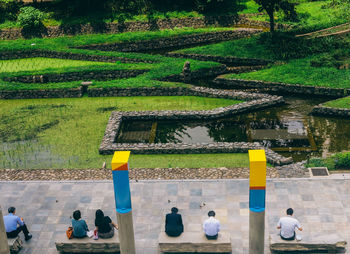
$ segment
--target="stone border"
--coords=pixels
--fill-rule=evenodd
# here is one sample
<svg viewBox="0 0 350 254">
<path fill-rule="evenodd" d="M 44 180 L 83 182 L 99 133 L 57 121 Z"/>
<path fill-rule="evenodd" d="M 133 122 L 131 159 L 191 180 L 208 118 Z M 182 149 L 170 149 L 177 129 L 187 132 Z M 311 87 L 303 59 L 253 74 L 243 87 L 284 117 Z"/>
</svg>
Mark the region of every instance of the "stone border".
<svg viewBox="0 0 350 254">
<path fill-rule="evenodd" d="M 31 75 L 8 77 L 4 77 L 3 80 L 9 82 L 34 83 L 46 83 L 67 82 L 83 80 L 101 80 L 116 79 L 136 77 L 137 76 L 145 73 L 149 71 L 148 69 L 120 70 L 86 70 L 79 72 L 55 73 L 51 73 L 40 75 Z"/>
<path fill-rule="evenodd" d="M 97 88 L 88 88 L 87 91 L 85 86 L 80 86 L 76 88 L 58 89 L 42 89 L 10 90 L 0 90 L 0 99 L 25 99 L 48 98 L 67 98 L 82 97 L 84 92 L 86 91 L 89 97 L 130 96 L 180 96 L 193 95 L 194 93 L 187 88 L 175 87 L 148 87 L 126 88 L 113 87 Z M 213 68 L 204 68 L 191 72 L 191 78 L 197 78 L 209 76 L 219 75 L 226 72 L 226 65 L 221 65 Z M 160 80 L 162 81 L 175 82 L 183 82 L 185 77 L 181 74 L 174 74 Z M 41 76 L 34 76 L 40 83 Z M 29 76 L 29 78 L 33 78 L 33 76 Z"/>
<path fill-rule="evenodd" d="M 79 98 L 83 96 L 83 86 L 81 86 L 77 88 L 57 89 L 46 89 L 24 90 L 0 90 L 0 99 L 30 99 L 51 98 Z"/>
<path fill-rule="evenodd" d="M 234 25 L 269 28 L 269 22 L 253 20 L 249 19 L 249 15 L 242 14 L 238 16 L 222 16 L 194 17 L 175 19 L 163 19 L 146 22 L 126 22 L 122 24 L 114 23 L 102 23 L 98 25 L 85 24 L 81 24 L 65 26 L 58 26 L 48 27 L 39 33 L 39 37 L 57 37 L 67 35 L 92 34 L 95 33 L 115 33 L 139 31 L 158 30 L 188 27 L 201 28 L 210 26 L 223 27 L 231 27 Z M 0 30 L 0 39 L 12 40 L 15 39 L 23 38 L 22 29 L 14 28 L 10 29 L 4 29 Z M 277 29 L 287 28 L 292 27 L 286 25 L 276 24 Z"/>
<path fill-rule="evenodd" d="M 339 117 L 346 118 L 350 118 L 350 108 L 336 108 L 324 106 L 321 104 L 319 105 L 314 107 L 311 113 L 314 115 L 321 115 Z"/>
<path fill-rule="evenodd" d="M 165 153 L 229 153 L 246 152 L 250 149 L 265 149 L 267 156 L 268 162 L 277 165 L 292 164 L 292 158 L 286 158 L 276 153 L 269 149 L 264 148 L 260 143 L 234 142 L 222 142 L 195 144 L 176 144 L 172 143 L 160 144 L 147 144 L 139 143 L 135 144 L 125 143 L 115 143 L 122 121 L 127 120 L 197 120 L 214 119 L 267 107 L 285 102 L 282 97 L 262 94 L 255 94 L 251 93 L 226 91 L 201 87 L 193 87 L 192 90 L 197 96 L 204 96 L 220 98 L 243 99 L 248 101 L 239 104 L 218 108 L 212 110 L 192 111 L 135 111 L 125 112 L 113 111 L 106 128 L 105 134 L 99 149 L 99 154 L 112 154 L 117 150 L 129 150 L 136 154 L 149 154 L 154 153 L 158 154 Z"/>
<path fill-rule="evenodd" d="M 229 87 L 234 88 L 242 87 L 247 88 L 255 88 L 267 90 L 271 92 L 291 93 L 295 94 L 312 95 L 317 95 L 333 97 L 342 97 L 350 95 L 350 89 L 320 87 L 306 85 L 294 84 L 289 84 L 277 82 L 268 82 L 255 80 L 232 79 L 221 77 L 217 77 L 213 82 L 219 86 Z"/>
<path fill-rule="evenodd" d="M 115 63 L 113 62 L 119 61 L 123 63 L 155 63 L 155 61 L 149 60 L 139 59 L 135 59 L 124 57 L 120 57 L 100 55 L 94 55 L 74 53 L 67 52 L 51 51 L 47 50 L 29 49 L 31 50 L 11 51 L 0 51 L 0 60 L 5 60 L 25 58 L 41 57 L 66 59 L 75 60 L 95 61 L 104 62 L 110 62 Z"/>
<path fill-rule="evenodd" d="M 235 39 L 243 38 L 251 35 L 256 34 L 261 32 L 261 30 L 248 28 L 239 28 L 234 30 L 202 33 L 185 35 L 174 36 L 162 38 L 132 42 L 104 43 L 106 44 L 94 44 L 79 46 L 76 48 L 83 49 L 109 51 L 130 52 L 134 52 L 154 50 L 164 49 L 169 48 L 180 47 L 205 43 L 211 43 L 225 41 Z"/>
<path fill-rule="evenodd" d="M 182 58 L 188 58 L 203 61 L 211 61 L 238 66 L 257 66 L 266 65 L 272 63 L 274 62 L 272 61 L 263 59 L 247 58 L 242 58 L 227 56 L 228 57 L 220 56 L 207 55 L 199 54 L 190 54 L 184 53 L 170 52 L 165 55 L 169 57 Z"/>
</svg>

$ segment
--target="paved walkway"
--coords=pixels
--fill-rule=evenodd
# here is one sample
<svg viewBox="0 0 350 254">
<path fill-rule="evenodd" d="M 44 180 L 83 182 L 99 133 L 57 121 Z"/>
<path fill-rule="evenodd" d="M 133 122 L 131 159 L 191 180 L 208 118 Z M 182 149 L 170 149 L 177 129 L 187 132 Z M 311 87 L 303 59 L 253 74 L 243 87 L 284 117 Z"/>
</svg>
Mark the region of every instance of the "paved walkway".
<svg viewBox="0 0 350 254">
<path fill-rule="evenodd" d="M 135 230 L 138 254 L 158 254 L 157 241 L 159 233 L 164 227 L 163 221 L 165 213 L 169 211 L 172 206 L 177 206 L 183 216 L 186 231 L 200 231 L 202 222 L 206 217 L 207 211 L 214 209 L 223 226 L 221 230 L 230 231 L 234 253 L 248 253 L 248 180 L 223 180 L 189 181 L 141 181 L 132 183 L 132 195 Z M 56 253 L 54 242 L 58 235 L 62 235 L 70 222 L 70 216 L 73 210 L 80 209 L 84 218 L 87 218 L 90 229 L 92 229 L 95 209 L 101 208 L 115 221 L 113 189 L 111 181 L 99 182 L 0 182 L 0 203 L 3 207 L 16 206 L 18 214 L 24 217 L 34 237 L 24 248 L 21 253 L 26 254 Z M 266 213 L 267 231 L 276 233 L 275 226 L 280 216 L 284 214 L 286 208 L 291 207 L 295 208 L 295 215 L 301 222 L 304 229 L 303 236 L 304 240 L 311 234 L 321 231 L 325 233 L 337 233 L 350 243 L 350 179 L 269 179 L 267 186 L 267 209 Z"/>
</svg>

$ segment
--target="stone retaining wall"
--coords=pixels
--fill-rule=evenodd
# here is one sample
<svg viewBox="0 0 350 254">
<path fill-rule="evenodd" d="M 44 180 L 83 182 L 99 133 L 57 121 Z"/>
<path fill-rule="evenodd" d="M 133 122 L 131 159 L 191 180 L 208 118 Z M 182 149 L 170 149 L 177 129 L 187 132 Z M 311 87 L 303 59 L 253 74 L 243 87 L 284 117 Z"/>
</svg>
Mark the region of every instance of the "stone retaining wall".
<svg viewBox="0 0 350 254">
<path fill-rule="evenodd" d="M 317 105 L 319 106 L 314 107 L 311 114 L 318 115 L 334 116 L 337 117 L 350 118 L 350 109 L 348 108 L 337 108 L 329 107 L 321 105 Z"/>
<path fill-rule="evenodd" d="M 254 34 L 261 32 L 262 31 L 257 29 L 243 28 L 239 28 L 231 31 L 223 31 L 195 34 L 162 38 L 151 40 L 147 40 L 135 42 L 110 43 L 104 44 L 99 44 L 80 46 L 77 48 L 84 49 L 108 51 L 133 52 L 144 51 L 163 49 L 168 48 L 180 47 L 205 43 L 217 42 L 241 38 Z"/>
<path fill-rule="evenodd" d="M 246 102 L 225 107 L 217 108 L 212 110 L 192 111 L 148 111 L 112 112 L 111 116 L 107 125 L 104 137 L 99 149 L 100 154 L 111 154 L 117 150 L 129 150 L 136 154 L 184 153 L 235 153 L 246 152 L 250 149 L 264 149 L 266 150 L 268 161 L 273 164 L 280 165 L 292 163 L 292 159 L 281 156 L 269 149 L 264 148 L 260 143 L 230 142 L 221 142 L 197 144 L 176 144 L 172 143 L 160 144 L 150 144 L 138 143 L 134 144 L 124 143 L 115 143 L 122 121 L 129 120 L 199 120 L 214 119 L 260 109 L 285 102 L 281 96 L 274 96 L 262 94 L 255 94 L 240 92 L 225 91 L 214 89 L 197 87 L 192 90 L 196 95 L 224 98 L 247 100 Z"/>
<path fill-rule="evenodd" d="M 111 23 L 105 23 L 90 25 L 92 24 L 81 24 L 65 26 L 60 26 L 48 27 L 37 34 L 36 35 L 40 37 L 55 37 L 67 35 L 89 34 L 98 33 L 115 33 L 139 31 L 158 30 L 188 27 L 199 28 L 211 26 L 224 27 L 230 27 L 234 25 L 238 25 L 252 27 L 260 27 L 269 28 L 269 22 L 250 20 L 247 15 L 239 15 L 239 17 L 235 16 L 202 17 L 195 17 L 176 19 L 164 19 L 147 22 L 127 22 L 123 24 Z M 22 33 L 22 30 L 17 28 L 10 29 L 4 29 L 0 30 L 0 39 L 12 40 L 26 37 L 26 35 Z M 276 24 L 276 29 L 287 28 L 287 26 L 279 24 Z"/>
<path fill-rule="evenodd" d="M 273 63 L 273 61 L 266 60 L 262 59 L 246 58 L 230 57 L 216 56 L 210 55 L 194 54 L 178 53 L 174 52 L 170 52 L 166 54 L 166 56 L 178 58 L 187 58 L 203 61 L 212 61 L 237 66 L 257 66 L 266 65 L 270 63 Z"/>
<path fill-rule="evenodd" d="M 148 87 L 128 88 L 108 87 L 103 88 L 88 88 L 87 93 L 89 97 L 128 96 L 187 96 L 194 95 L 193 89 L 173 87 Z M 84 90 L 83 86 L 72 89 L 53 89 L 21 90 L 0 90 L 0 99 L 19 99 L 52 98 L 82 97 Z M 190 73 L 193 78 L 210 76 L 222 74 L 227 68 L 223 65 L 217 67 L 206 69 L 201 69 Z M 184 79 L 181 73 L 164 78 L 164 81 L 173 81 L 180 82 Z M 34 80 L 44 79 L 39 76 L 35 76 Z M 33 76 L 28 76 L 29 79 L 33 79 Z"/>
<path fill-rule="evenodd" d="M 79 88 L 63 89 L 50 89 L 24 90 L 0 90 L 0 99 L 26 99 L 47 98 L 71 98 L 82 97 L 83 93 L 83 88 L 81 87 L 77 87 Z"/>
<path fill-rule="evenodd" d="M 290 84 L 274 82 L 269 82 L 254 80 L 231 79 L 219 77 L 214 80 L 214 83 L 220 87 L 236 88 L 241 87 L 250 88 L 254 88 L 267 90 L 273 92 L 288 93 L 308 95 L 316 95 L 334 97 L 342 97 L 350 95 L 350 89 L 334 88 L 323 87 L 311 86 L 295 84 Z"/>
<path fill-rule="evenodd" d="M 139 59 L 135 59 L 123 57 L 108 56 L 98 55 L 92 55 L 75 53 L 65 52 L 61 52 L 45 50 L 40 50 L 32 49 L 34 50 L 11 51 L 0 51 L 0 60 L 18 59 L 25 58 L 41 57 L 50 58 L 55 58 L 75 60 L 95 61 L 104 62 L 110 62 L 115 63 L 113 62 L 119 61 L 123 63 L 154 63 L 154 61 L 150 60 Z"/>
<path fill-rule="evenodd" d="M 10 77 L 4 77 L 3 80 L 10 82 L 33 83 L 41 83 L 62 82 L 66 82 L 84 80 L 106 80 L 135 77 L 149 71 L 150 70 L 95 70 L 91 71 L 72 72 L 64 73 L 56 73 L 40 75 L 33 75 Z"/>
</svg>

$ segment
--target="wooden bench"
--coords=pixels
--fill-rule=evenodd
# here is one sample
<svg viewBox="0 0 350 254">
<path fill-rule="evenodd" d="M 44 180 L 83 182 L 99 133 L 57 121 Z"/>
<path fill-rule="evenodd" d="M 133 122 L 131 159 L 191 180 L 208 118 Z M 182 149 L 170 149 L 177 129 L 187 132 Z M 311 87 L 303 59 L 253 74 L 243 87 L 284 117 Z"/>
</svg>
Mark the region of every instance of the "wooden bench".
<svg viewBox="0 0 350 254">
<path fill-rule="evenodd" d="M 8 242 L 8 244 L 11 254 L 15 254 L 19 252 L 22 248 L 23 247 L 22 245 L 23 243 L 20 237 L 19 236 L 15 238 L 11 238 L 7 240 Z"/>
<path fill-rule="evenodd" d="M 76 238 L 70 239 L 67 238 L 66 235 L 62 235 L 55 243 L 57 251 L 64 253 L 116 253 L 120 252 L 119 236 L 116 233 L 113 238 L 107 239 L 103 239 L 99 238 L 98 240 L 94 240 L 91 238 L 86 237 L 81 239 Z"/>
<path fill-rule="evenodd" d="M 301 241 L 292 240 L 294 241 L 288 241 L 282 240 L 278 234 L 274 234 L 269 236 L 270 245 L 270 249 L 272 253 L 305 253 L 305 252 L 310 253 L 333 253 L 340 252 L 344 251 L 346 246 L 347 242 L 336 234 L 322 234 L 309 236 L 305 236 Z"/>
<path fill-rule="evenodd" d="M 219 233 L 219 236 L 217 240 L 208 240 L 205 236 L 203 232 L 186 232 L 182 233 L 179 237 L 168 237 L 164 231 L 159 236 L 159 246 L 161 251 L 167 253 L 232 253 L 232 247 L 229 233 Z"/>
</svg>

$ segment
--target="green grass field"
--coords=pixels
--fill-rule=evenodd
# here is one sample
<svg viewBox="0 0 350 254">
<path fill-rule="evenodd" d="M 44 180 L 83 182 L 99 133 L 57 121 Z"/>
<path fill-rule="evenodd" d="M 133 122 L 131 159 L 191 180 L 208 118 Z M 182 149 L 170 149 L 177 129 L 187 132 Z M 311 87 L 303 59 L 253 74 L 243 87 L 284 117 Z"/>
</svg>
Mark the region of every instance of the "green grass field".
<svg viewBox="0 0 350 254">
<path fill-rule="evenodd" d="M 52 99 L 0 100 L 0 139 L 1 143 L 0 162 L 0 168 L 99 168 L 104 161 L 110 162 L 111 156 L 99 155 L 98 148 L 102 140 L 108 119 L 112 110 L 130 111 L 139 110 L 204 110 L 240 103 L 234 100 L 199 97 L 171 97 L 119 97 L 97 98 Z M 174 156 L 174 161 L 168 160 L 162 155 L 137 155 L 132 163 L 133 167 L 142 167 L 142 160 L 155 167 L 159 165 L 177 167 L 192 167 L 204 165 L 219 166 L 231 166 L 242 165 L 242 160 L 237 162 L 229 156 L 221 155 L 217 158 L 216 155 L 207 156 L 206 160 L 196 162 L 190 155 L 184 157 L 188 158 L 181 162 L 179 157 Z M 222 161 L 218 158 L 222 157 Z"/>
<path fill-rule="evenodd" d="M 325 106 L 337 108 L 345 108 L 350 109 L 350 97 L 344 97 L 346 98 L 342 98 L 335 100 L 324 103 Z"/>
<path fill-rule="evenodd" d="M 248 58 L 274 59 L 274 55 L 272 51 L 263 44 L 259 42 L 259 36 L 251 36 L 253 37 L 229 41 L 213 44 L 191 48 L 176 51 L 176 52 L 187 53 L 222 56 L 230 56 Z"/>
<path fill-rule="evenodd" d="M 60 69 L 70 67 L 70 68 L 86 66 L 112 66 L 117 65 L 112 63 L 100 62 L 85 61 L 75 60 L 60 59 L 50 58 L 43 58 L 40 57 L 36 58 L 17 59 L 11 60 L 0 60 L 0 73 L 13 72 L 37 71 L 39 71 L 56 69 Z M 119 64 L 123 67 L 124 65 Z"/>
<path fill-rule="evenodd" d="M 344 88 L 350 88 L 350 70 L 339 70 L 335 68 L 331 67 L 313 67 L 309 64 L 312 58 L 306 58 L 302 59 L 291 60 L 289 63 L 281 65 L 275 65 L 270 68 L 257 71 L 253 72 L 238 74 L 229 74 L 225 76 L 229 78 L 252 80 L 257 80 L 275 82 L 279 82 L 291 84 L 297 84 L 314 86 L 321 87 Z"/>
</svg>

